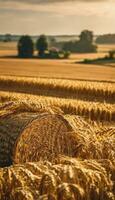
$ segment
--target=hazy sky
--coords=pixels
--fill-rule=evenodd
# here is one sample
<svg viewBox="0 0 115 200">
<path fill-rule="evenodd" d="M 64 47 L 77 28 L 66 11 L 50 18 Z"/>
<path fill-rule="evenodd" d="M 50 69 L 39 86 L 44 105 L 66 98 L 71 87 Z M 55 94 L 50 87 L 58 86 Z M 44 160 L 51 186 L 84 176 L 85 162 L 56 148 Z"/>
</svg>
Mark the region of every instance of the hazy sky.
<svg viewBox="0 0 115 200">
<path fill-rule="evenodd" d="M 25 34 L 33 34 L 33 35 L 45 33 L 46 34 L 79 34 L 81 30 L 86 29 L 93 30 L 96 34 L 105 33 L 115 33 L 115 0 L 0 0 L 0 33 L 4 33 Z"/>
</svg>

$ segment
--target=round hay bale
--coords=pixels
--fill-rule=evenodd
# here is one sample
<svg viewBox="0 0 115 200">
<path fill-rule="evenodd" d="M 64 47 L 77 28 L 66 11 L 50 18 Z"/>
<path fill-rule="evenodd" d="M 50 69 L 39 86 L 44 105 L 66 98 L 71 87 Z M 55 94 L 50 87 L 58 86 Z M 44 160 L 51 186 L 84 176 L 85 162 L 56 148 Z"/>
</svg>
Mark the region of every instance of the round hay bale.
<svg viewBox="0 0 115 200">
<path fill-rule="evenodd" d="M 16 140 L 18 136 L 27 125 L 28 124 L 39 115 L 35 113 L 29 113 L 25 112 L 23 113 L 13 113 L 0 118 L 0 167 L 8 166 L 12 164 L 12 154 L 14 145 Z"/>
<path fill-rule="evenodd" d="M 40 160 L 47 160 L 51 162 L 56 158 L 59 154 L 72 156 L 72 146 L 74 141 L 70 141 L 69 139 L 70 131 L 72 131 L 72 128 L 69 123 L 63 116 L 55 114 L 40 114 L 38 118 L 34 120 L 27 126 L 25 128 L 21 133 L 18 138 L 16 142 L 14 150 L 13 159 L 14 163 L 35 162 L 39 161 Z"/>
<path fill-rule="evenodd" d="M 52 114 L 57 113 L 62 114 L 60 110 L 58 108 L 54 107 L 45 106 L 45 104 L 34 104 L 36 103 L 21 101 L 23 102 L 18 101 L 20 102 L 9 102 L 5 103 L 0 106 L 0 167 L 8 166 L 12 164 L 12 150 L 15 142 L 18 136 L 26 126 L 29 123 L 34 119 L 41 113 L 50 113 Z"/>
</svg>

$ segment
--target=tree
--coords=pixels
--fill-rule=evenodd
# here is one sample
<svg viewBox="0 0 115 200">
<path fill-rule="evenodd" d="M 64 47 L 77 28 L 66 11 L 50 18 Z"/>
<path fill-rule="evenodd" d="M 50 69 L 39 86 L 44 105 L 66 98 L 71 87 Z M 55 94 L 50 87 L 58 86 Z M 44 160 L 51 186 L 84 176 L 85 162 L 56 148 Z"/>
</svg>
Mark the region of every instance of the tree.
<svg viewBox="0 0 115 200">
<path fill-rule="evenodd" d="M 24 36 L 23 36 L 19 39 L 18 46 L 18 56 L 22 58 L 31 58 L 33 56 L 34 50 L 34 45 L 32 40 L 30 36 L 26 35 Z"/>
<path fill-rule="evenodd" d="M 83 30 L 85 31 L 82 31 L 79 37 L 80 37 L 80 42 L 89 43 L 87 44 L 92 44 L 93 42 L 93 32 L 88 30 Z"/>
<path fill-rule="evenodd" d="M 96 45 L 93 44 L 93 32 L 88 30 L 83 30 L 85 31 L 82 31 L 79 37 L 80 39 L 77 45 L 77 47 L 79 50 L 79 52 L 96 52 L 97 48 Z"/>
<path fill-rule="evenodd" d="M 97 46 L 93 44 L 93 32 L 91 31 L 86 30 L 82 31 L 79 37 L 79 40 L 77 41 L 70 41 L 65 43 L 63 47 L 64 50 L 74 52 L 84 53 L 91 52 L 96 52 L 97 48 Z"/>
<path fill-rule="evenodd" d="M 48 48 L 48 44 L 47 39 L 45 35 L 41 35 L 38 39 L 36 45 L 36 47 L 38 51 L 38 55 L 41 57 L 45 56 L 44 55 L 44 53 Z"/>
</svg>

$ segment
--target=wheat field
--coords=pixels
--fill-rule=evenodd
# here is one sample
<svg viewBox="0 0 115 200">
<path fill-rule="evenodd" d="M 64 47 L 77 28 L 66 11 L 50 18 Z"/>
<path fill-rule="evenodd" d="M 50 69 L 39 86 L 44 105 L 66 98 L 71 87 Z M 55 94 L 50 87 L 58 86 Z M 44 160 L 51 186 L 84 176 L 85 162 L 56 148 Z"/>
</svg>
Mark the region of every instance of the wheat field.
<svg viewBox="0 0 115 200">
<path fill-rule="evenodd" d="M 13 44 L 12 49 L 5 46 L 0 48 L 1 55 L 0 62 L 0 200 L 82 200 L 114 200 L 115 194 L 115 71 L 114 67 L 106 66 L 91 66 L 77 67 L 78 64 L 74 66 L 73 62 L 86 56 L 97 56 L 105 54 L 106 48 L 100 46 L 100 52 L 96 55 L 74 55 L 68 60 L 55 61 L 19 60 L 8 58 L 2 58 L 7 54 L 15 51 L 15 44 Z M 28 65 L 28 71 L 25 70 Z M 61 66 L 61 71 L 58 67 Z"/>
</svg>

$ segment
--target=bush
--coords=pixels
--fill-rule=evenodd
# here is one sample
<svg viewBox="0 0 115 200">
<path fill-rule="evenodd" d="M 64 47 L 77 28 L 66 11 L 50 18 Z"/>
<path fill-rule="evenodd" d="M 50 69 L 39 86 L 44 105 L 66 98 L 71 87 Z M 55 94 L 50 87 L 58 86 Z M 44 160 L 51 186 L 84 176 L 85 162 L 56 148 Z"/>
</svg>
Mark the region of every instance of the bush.
<svg viewBox="0 0 115 200">
<path fill-rule="evenodd" d="M 49 50 L 49 56 L 50 58 L 59 59 L 60 55 L 59 57 L 59 50 L 57 48 L 53 48 Z"/>
<path fill-rule="evenodd" d="M 108 55 L 109 59 L 114 59 L 115 57 L 115 51 L 109 51 L 109 57 Z"/>
<path fill-rule="evenodd" d="M 44 52 L 45 53 L 41 56 L 40 57 L 40 58 L 53 59 L 62 59 L 66 58 L 66 59 L 70 56 L 70 52 L 68 51 L 61 51 L 58 49 L 54 47 L 50 49 Z"/>
<path fill-rule="evenodd" d="M 70 51 L 64 51 L 64 58 L 69 58 L 70 54 Z"/>
<path fill-rule="evenodd" d="M 83 63 L 87 64 L 91 62 L 91 60 L 89 59 L 85 59 L 84 58 Z"/>
</svg>

